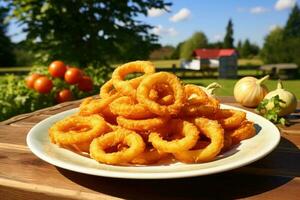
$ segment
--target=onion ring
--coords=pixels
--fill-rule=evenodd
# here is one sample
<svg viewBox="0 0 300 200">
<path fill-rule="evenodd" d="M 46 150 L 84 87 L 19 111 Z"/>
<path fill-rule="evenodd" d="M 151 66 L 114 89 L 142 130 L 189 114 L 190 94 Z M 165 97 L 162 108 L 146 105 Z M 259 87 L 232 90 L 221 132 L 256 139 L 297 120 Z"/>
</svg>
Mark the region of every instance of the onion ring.
<svg viewBox="0 0 300 200">
<path fill-rule="evenodd" d="M 208 102 L 208 97 L 206 93 L 198 86 L 190 84 L 184 86 L 184 90 L 186 97 L 187 101 L 188 99 L 189 104 L 204 104 Z"/>
<path fill-rule="evenodd" d="M 198 139 L 199 139 L 199 132 L 196 126 L 189 122 L 177 119 L 173 119 L 175 120 L 171 120 L 170 125 L 172 135 L 183 135 L 184 137 L 180 139 L 175 139 L 170 141 L 166 140 L 160 136 L 162 135 L 157 132 L 151 132 L 149 136 L 149 140 L 156 149 L 163 152 L 172 153 L 183 151 L 185 151 L 191 148 L 196 144 Z"/>
<path fill-rule="evenodd" d="M 116 93 L 116 91 L 113 86 L 113 82 L 111 78 L 109 81 L 108 80 L 105 84 L 104 83 L 100 89 L 100 96 L 102 99 L 107 98 Z"/>
<path fill-rule="evenodd" d="M 104 109 L 114 100 L 118 98 L 120 95 L 121 94 L 118 93 L 114 94 L 109 97 L 102 99 L 94 99 L 90 97 L 85 99 L 81 104 L 79 108 L 79 115 L 86 116 L 94 114 L 101 114 Z"/>
<path fill-rule="evenodd" d="M 110 127 L 106 123 L 102 117 L 98 115 L 86 116 L 85 117 L 77 115 L 75 115 L 66 118 L 54 124 L 49 130 L 49 135 L 52 142 L 57 144 L 64 145 L 80 144 L 90 142 L 95 138 L 109 131 Z"/>
<path fill-rule="evenodd" d="M 231 136 L 233 145 L 234 144 L 238 144 L 240 141 L 253 137 L 256 133 L 256 131 L 254 127 L 254 123 L 246 120 L 242 122 L 241 126 L 236 129 L 225 132 L 225 134 L 227 134 Z"/>
<path fill-rule="evenodd" d="M 223 146 L 224 142 L 224 131 L 222 127 L 217 121 L 211 120 L 204 118 L 196 118 L 194 121 L 195 124 L 203 134 L 207 137 L 211 139 L 211 143 L 206 147 L 203 149 L 192 150 L 184 151 L 173 153 L 173 154 L 177 160 L 188 163 L 192 163 L 205 162 L 213 160 L 220 152 Z"/>
<path fill-rule="evenodd" d="M 179 113 L 181 108 L 183 107 L 184 97 L 184 93 L 183 88 L 179 80 L 175 75 L 165 72 L 160 72 L 153 74 L 149 75 L 143 79 L 137 90 L 137 98 L 138 102 L 143 104 L 152 112 L 160 116 L 162 116 L 175 115 Z M 158 84 L 165 84 L 169 85 L 172 90 L 174 94 L 175 99 L 173 103 L 169 105 L 161 105 L 158 103 L 154 101 L 149 98 L 149 94 L 151 90 L 152 87 Z"/>
<path fill-rule="evenodd" d="M 154 73 L 155 71 L 154 65 L 151 62 L 147 61 L 133 61 L 135 62 L 130 62 L 123 65 L 115 69 L 115 70 L 112 75 L 113 84 L 116 89 L 120 92 L 125 95 L 131 96 L 135 98 L 136 96 L 136 90 L 134 86 L 128 81 L 124 80 L 125 76 L 131 73 L 138 72 L 146 73 L 142 77 L 146 76 L 145 75 Z M 141 78 L 140 79 L 136 79 L 138 80 L 143 79 Z"/>
<path fill-rule="evenodd" d="M 169 119 L 168 118 L 158 117 L 146 119 L 132 120 L 134 119 L 128 119 L 121 116 L 118 116 L 117 118 L 117 122 L 120 126 L 130 130 L 140 131 L 144 131 L 155 130 L 163 126 L 165 126 Z"/>
<path fill-rule="evenodd" d="M 191 116 L 194 117 L 204 116 L 209 117 L 213 115 L 218 111 L 220 106 L 219 101 L 212 97 L 208 97 L 208 102 L 204 104 L 198 104 L 193 100 L 191 100 L 191 104 L 188 99 L 187 102 L 181 111 L 181 115 L 191 117 Z"/>
<path fill-rule="evenodd" d="M 135 164 L 144 165 L 156 163 L 162 159 L 166 158 L 170 154 L 158 151 L 154 148 L 146 148 L 145 150 L 131 161 L 131 163 Z"/>
<path fill-rule="evenodd" d="M 122 116 L 129 119 L 142 119 L 154 117 L 155 115 L 148 110 L 145 106 L 141 104 L 136 102 L 133 98 L 126 96 L 122 96 L 124 97 L 120 97 L 112 102 L 109 106 L 110 110 L 116 115 Z"/>
<path fill-rule="evenodd" d="M 239 127 L 241 124 L 246 118 L 246 113 L 242 111 L 230 109 L 219 109 L 215 116 L 216 120 L 217 119 L 224 129 L 233 129 Z"/>
<path fill-rule="evenodd" d="M 228 150 L 232 147 L 233 143 L 232 138 L 230 135 L 225 132 L 224 135 L 224 143 L 223 147 L 221 151 L 224 152 Z"/>
<path fill-rule="evenodd" d="M 90 154 L 91 158 L 103 163 L 116 165 L 121 164 L 125 164 L 129 162 L 144 151 L 145 147 L 145 144 L 141 136 L 133 131 L 128 130 L 120 128 L 112 132 L 106 134 L 93 140 L 90 146 Z M 110 153 L 105 152 L 105 150 L 112 147 L 117 145 L 121 143 L 126 145 L 129 147 L 119 151 Z"/>
<path fill-rule="evenodd" d="M 154 88 L 150 90 L 149 97 L 152 100 L 156 101 L 158 104 L 163 105 L 169 105 L 173 103 L 174 102 L 174 98 L 173 93 L 168 85 L 164 84 L 160 84 L 158 85 L 154 85 Z"/>
</svg>

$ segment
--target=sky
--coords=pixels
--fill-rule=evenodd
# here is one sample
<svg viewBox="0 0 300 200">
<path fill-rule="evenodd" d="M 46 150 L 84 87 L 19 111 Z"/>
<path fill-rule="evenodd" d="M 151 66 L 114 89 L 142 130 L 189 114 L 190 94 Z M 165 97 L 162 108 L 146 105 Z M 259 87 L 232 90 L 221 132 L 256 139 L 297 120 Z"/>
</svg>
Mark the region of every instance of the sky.
<svg viewBox="0 0 300 200">
<path fill-rule="evenodd" d="M 251 39 L 249 40 L 261 46 L 263 45 L 264 37 L 273 29 L 277 26 L 284 26 L 287 20 L 292 7 L 297 3 L 299 4 L 300 0 L 165 0 L 166 2 L 170 2 L 174 5 L 168 8 L 169 11 L 154 9 L 150 9 L 147 16 L 139 16 L 138 19 L 147 23 L 154 27 L 151 31 L 159 36 L 159 42 L 165 45 L 174 45 L 174 46 L 190 37 L 195 31 L 203 31 L 211 42 L 223 40 L 227 24 L 229 19 L 232 19 L 234 27 L 234 32 L 235 44 L 239 40 Z M 25 35 L 21 33 L 21 28 L 13 24 L 9 26 L 8 35 L 11 35 L 12 41 L 17 42 L 24 39 Z"/>
</svg>

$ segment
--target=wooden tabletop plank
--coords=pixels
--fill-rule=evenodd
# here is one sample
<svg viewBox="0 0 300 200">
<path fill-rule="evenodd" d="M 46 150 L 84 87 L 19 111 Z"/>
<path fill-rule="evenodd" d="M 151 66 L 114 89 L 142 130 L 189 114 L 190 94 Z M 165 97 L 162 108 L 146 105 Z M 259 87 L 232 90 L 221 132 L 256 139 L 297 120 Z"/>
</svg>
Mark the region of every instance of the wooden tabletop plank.
<svg viewBox="0 0 300 200">
<path fill-rule="evenodd" d="M 6 121 L 0 125 L 0 186 L 0 196 L 4 195 L 4 199 L 41 199 L 80 199 L 148 199 L 200 199 L 222 198 L 273 199 L 294 199 L 299 196 L 300 180 L 300 154 L 299 150 L 300 144 L 300 119 L 299 112 L 294 113 L 290 118 L 293 123 L 290 127 L 280 127 L 282 136 L 279 146 L 271 153 L 264 158 L 252 164 L 229 172 L 213 175 L 182 179 L 164 180 L 134 180 L 109 178 L 87 175 L 66 170 L 53 166 L 41 160 L 31 153 L 29 149 L 26 145 L 26 136 L 31 127 L 40 121 L 54 114 L 77 107 L 80 103 L 80 100 L 75 102 L 67 102 L 56 106 L 13 118 Z M 236 103 L 232 97 L 221 97 L 221 102 L 226 102 L 226 104 L 241 107 Z M 252 112 L 253 109 L 246 108 Z M 300 102 L 297 107 L 300 108 Z"/>
<path fill-rule="evenodd" d="M 140 198 L 147 194 L 146 199 L 153 199 L 165 197 L 167 199 L 178 197 L 208 197 L 205 195 L 214 195 L 216 191 L 222 191 L 226 193 L 226 197 L 239 198 L 255 195 L 259 195 L 263 191 L 269 191 L 270 188 L 274 189 L 285 184 L 300 187 L 299 178 L 290 177 L 259 176 L 252 173 L 247 174 L 240 170 L 223 173 L 215 175 L 191 178 L 170 180 L 127 180 L 99 177 L 82 174 L 55 167 L 37 158 L 29 152 L 6 150 L 1 149 L 0 154 L 1 161 L 0 170 L 0 185 L 4 185 L 12 187 L 21 188 L 39 193 L 48 191 L 51 195 L 55 195 L 77 199 L 79 194 L 81 199 L 92 199 L 89 197 L 95 197 L 95 194 L 99 194 L 99 197 L 106 198 L 110 196 L 125 198 Z M 246 184 L 247 187 L 237 189 L 239 184 Z M 254 190 L 246 191 L 252 183 Z M 298 193 L 295 191 L 290 191 L 289 195 Z M 282 194 L 276 197 L 286 197 L 286 194 Z M 194 196 L 198 191 L 199 195 Z"/>
</svg>

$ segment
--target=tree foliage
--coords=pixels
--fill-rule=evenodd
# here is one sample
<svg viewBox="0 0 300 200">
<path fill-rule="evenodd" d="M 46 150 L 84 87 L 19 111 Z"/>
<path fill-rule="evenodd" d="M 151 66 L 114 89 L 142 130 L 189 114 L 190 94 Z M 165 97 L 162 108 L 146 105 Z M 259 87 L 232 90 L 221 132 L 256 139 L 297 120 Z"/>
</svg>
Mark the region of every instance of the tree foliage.
<svg viewBox="0 0 300 200">
<path fill-rule="evenodd" d="M 174 47 L 170 45 L 166 45 L 156 49 L 157 50 L 152 51 L 150 55 L 149 54 L 149 59 L 152 60 L 156 60 L 171 59 L 172 56 L 175 50 L 175 48 Z"/>
<path fill-rule="evenodd" d="M 233 32 L 234 34 L 233 29 L 233 24 L 231 19 L 230 19 L 227 25 L 226 30 L 226 34 L 224 38 L 223 47 L 224 48 L 234 48 L 234 41 Z"/>
<path fill-rule="evenodd" d="M 272 31 L 267 35 L 265 39 L 263 48 L 261 52 L 261 56 L 265 63 L 288 63 L 292 62 L 297 64 L 300 66 L 300 28 L 300 10 L 296 4 L 292 11 L 284 28 L 278 28 Z"/>
<path fill-rule="evenodd" d="M 13 51 L 13 45 L 10 40 L 8 36 L 6 34 L 7 25 L 4 21 L 8 11 L 6 8 L 0 6 L 0 66 L 11 66 L 15 64 L 15 57 Z"/>
<path fill-rule="evenodd" d="M 260 50 L 259 46 L 250 42 L 249 39 L 246 39 L 244 42 L 240 41 L 239 42 L 237 48 L 239 52 L 240 56 L 240 57 L 245 58 L 253 58 L 253 57 L 258 55 L 259 54 L 259 50 Z"/>
<path fill-rule="evenodd" d="M 180 58 L 188 60 L 192 58 L 192 53 L 195 49 L 200 48 L 206 48 L 208 44 L 208 40 L 206 36 L 203 32 L 197 32 L 193 34 L 192 37 L 185 41 L 180 47 Z"/>
<path fill-rule="evenodd" d="M 48 0 L 5 0 L 11 9 L 11 18 L 15 18 L 20 24 L 26 24 L 24 31 L 27 35 L 26 39 L 28 46 L 35 54 L 39 60 L 45 63 L 55 59 L 60 59 L 69 63 L 78 64 L 83 67 L 91 64 L 98 65 L 102 65 L 110 61 L 128 60 L 147 57 L 157 39 L 157 36 L 149 33 L 151 26 L 135 19 L 139 15 L 147 15 L 147 10 L 151 8 L 164 8 L 171 5 L 163 0 L 151 1 L 153 0 L 126 0 L 122 1 L 114 0 L 74 0 L 70 1 Z M 143 51 L 136 51 L 142 47 Z"/>
<path fill-rule="evenodd" d="M 291 37 L 293 38 L 296 37 L 300 37 L 300 10 L 297 4 L 296 4 L 292 10 L 290 14 L 287 22 L 284 29 L 284 38 L 287 39 Z"/>
<path fill-rule="evenodd" d="M 261 55 L 266 63 L 273 63 L 286 62 L 286 59 L 285 54 L 283 50 L 284 49 L 283 40 L 283 29 L 278 27 L 270 32 L 269 35 L 266 36 L 263 48 L 261 52 Z"/>
<path fill-rule="evenodd" d="M 178 43 L 176 47 L 171 56 L 172 59 L 179 59 L 180 57 L 180 50 L 184 42 L 179 42 L 181 43 Z"/>
</svg>

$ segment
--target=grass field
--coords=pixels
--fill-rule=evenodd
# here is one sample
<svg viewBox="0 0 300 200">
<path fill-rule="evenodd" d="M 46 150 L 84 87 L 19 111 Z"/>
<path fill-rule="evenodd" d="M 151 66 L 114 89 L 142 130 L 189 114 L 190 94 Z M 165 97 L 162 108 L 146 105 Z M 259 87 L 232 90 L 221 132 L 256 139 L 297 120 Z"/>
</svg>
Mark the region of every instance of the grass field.
<svg viewBox="0 0 300 200">
<path fill-rule="evenodd" d="M 229 96 L 233 95 L 233 89 L 234 85 L 237 80 L 227 79 L 212 79 L 202 78 L 198 78 L 196 79 L 184 79 L 185 84 L 186 83 L 191 83 L 206 86 L 210 83 L 213 82 L 219 82 L 223 87 L 217 91 L 217 94 L 220 95 Z M 300 80 L 285 80 L 283 83 L 286 89 L 295 93 L 298 99 L 300 99 Z M 170 67 L 174 64 L 178 67 L 181 61 L 177 60 L 154 60 L 156 61 L 152 61 L 156 67 L 161 67 L 165 68 Z M 257 59 L 239 59 L 238 62 L 240 66 L 247 65 L 259 65 L 263 64 L 261 60 Z M 255 76 L 260 74 L 260 71 L 254 70 L 239 70 L 238 73 L 239 76 L 246 76 L 244 75 L 251 76 Z M 8 67 L 6 68 L 0 68 L 0 72 L 6 71 L 5 70 L 9 73 L 10 70 L 22 70 L 27 69 L 27 70 L 31 67 Z M 275 89 L 276 87 L 277 81 L 275 80 L 267 80 L 266 84 L 270 91 Z M 194 73 L 192 72 L 186 72 L 189 73 Z M 117 66 L 119 65 L 115 65 L 113 66 Z M 217 78 L 217 74 L 215 74 L 216 76 Z M 1 80 L 1 75 L 0 78 Z"/>
<path fill-rule="evenodd" d="M 199 85 L 206 86 L 213 82 L 218 82 L 221 86 L 222 84 L 222 88 L 218 89 L 216 93 L 217 95 L 222 96 L 232 96 L 233 94 L 233 89 L 235 84 L 237 80 L 227 79 L 184 79 L 183 82 L 188 83 L 196 84 Z M 296 95 L 298 100 L 300 100 L 300 80 L 286 80 L 282 82 L 285 89 L 292 92 Z M 275 80 L 267 80 L 264 84 L 268 87 L 269 91 L 276 89 L 277 85 L 277 81 Z"/>
<path fill-rule="evenodd" d="M 254 59 L 239 59 L 238 61 L 238 65 L 241 66 L 249 66 L 253 65 L 254 66 L 263 65 L 263 61 L 257 58 L 252 58 Z M 158 67 L 171 67 L 173 63 L 174 64 L 178 67 L 179 65 L 180 67 L 180 60 L 153 60 L 152 62 Z"/>
</svg>

